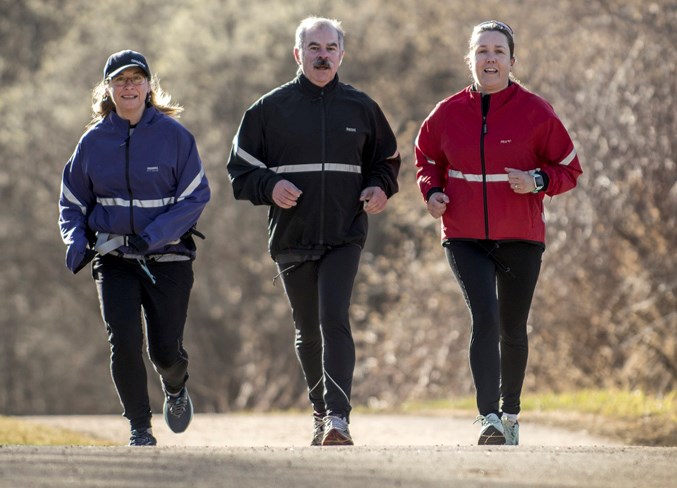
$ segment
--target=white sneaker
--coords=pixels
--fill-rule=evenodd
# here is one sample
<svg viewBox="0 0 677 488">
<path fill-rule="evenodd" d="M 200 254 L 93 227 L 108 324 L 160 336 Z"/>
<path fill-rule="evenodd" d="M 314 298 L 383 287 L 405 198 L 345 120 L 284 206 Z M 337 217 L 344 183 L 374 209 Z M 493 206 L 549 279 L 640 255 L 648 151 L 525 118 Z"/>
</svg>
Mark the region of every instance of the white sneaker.
<svg viewBox="0 0 677 488">
<path fill-rule="evenodd" d="M 486 416 L 479 415 L 474 422 L 481 421 L 481 428 L 478 445 L 502 445 L 506 444 L 506 439 L 503 424 L 496 414 L 491 413 Z"/>
<path fill-rule="evenodd" d="M 501 419 L 504 430 L 505 442 L 506 445 L 519 445 L 519 425 L 518 420 L 512 421 L 504 414 Z"/>
<path fill-rule="evenodd" d="M 324 435 L 324 418 L 319 416 L 313 415 L 313 437 L 311 442 L 311 446 L 321 446 Z"/>
</svg>

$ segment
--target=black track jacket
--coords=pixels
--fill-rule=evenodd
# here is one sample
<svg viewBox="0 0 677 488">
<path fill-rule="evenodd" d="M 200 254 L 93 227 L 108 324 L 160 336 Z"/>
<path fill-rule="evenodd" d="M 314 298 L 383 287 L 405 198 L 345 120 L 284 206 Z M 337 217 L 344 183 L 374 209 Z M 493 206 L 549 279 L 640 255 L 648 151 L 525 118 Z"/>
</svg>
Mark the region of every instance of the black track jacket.
<svg viewBox="0 0 677 488">
<path fill-rule="evenodd" d="M 268 225 L 270 254 L 274 260 L 295 256 L 306 257 L 321 255 L 328 248 L 348 244 L 363 246 L 367 235 L 367 216 L 358 197 L 364 188 L 378 185 L 389 198 L 398 191 L 397 177 L 401 163 L 395 137 L 379 105 L 365 94 L 346 84 L 339 82 L 338 77 L 324 87 L 318 87 L 301 74 L 293 80 L 264 95 L 246 111 L 234 140 L 227 167 L 235 198 L 248 200 L 257 205 L 270 205 Z M 302 191 L 296 206 L 289 209 L 281 209 L 273 203 L 272 192 L 276 182 L 286 178 Z"/>
</svg>

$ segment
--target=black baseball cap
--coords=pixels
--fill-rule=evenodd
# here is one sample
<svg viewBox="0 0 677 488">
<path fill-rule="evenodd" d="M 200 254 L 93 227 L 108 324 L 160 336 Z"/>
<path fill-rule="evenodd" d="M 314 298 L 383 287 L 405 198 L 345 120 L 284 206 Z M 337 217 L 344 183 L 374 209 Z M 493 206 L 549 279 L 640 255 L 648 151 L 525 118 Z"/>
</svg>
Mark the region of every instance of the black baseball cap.
<svg viewBox="0 0 677 488">
<path fill-rule="evenodd" d="M 108 79 L 115 76 L 124 70 L 128 68 L 136 67 L 144 71 L 147 77 L 151 79 L 151 72 L 145 57 L 140 53 L 130 50 L 124 50 L 113 54 L 109 57 L 103 71 L 103 76 L 104 80 Z"/>
</svg>

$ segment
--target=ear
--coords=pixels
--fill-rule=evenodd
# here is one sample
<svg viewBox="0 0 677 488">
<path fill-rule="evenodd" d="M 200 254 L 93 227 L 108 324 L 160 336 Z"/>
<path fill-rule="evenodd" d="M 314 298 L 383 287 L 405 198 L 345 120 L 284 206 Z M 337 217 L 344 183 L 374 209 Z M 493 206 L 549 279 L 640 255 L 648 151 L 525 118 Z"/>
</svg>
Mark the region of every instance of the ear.
<svg viewBox="0 0 677 488">
<path fill-rule="evenodd" d="M 299 50 L 297 47 L 294 47 L 293 52 L 294 58 L 298 66 L 302 65 L 300 48 Z"/>
</svg>

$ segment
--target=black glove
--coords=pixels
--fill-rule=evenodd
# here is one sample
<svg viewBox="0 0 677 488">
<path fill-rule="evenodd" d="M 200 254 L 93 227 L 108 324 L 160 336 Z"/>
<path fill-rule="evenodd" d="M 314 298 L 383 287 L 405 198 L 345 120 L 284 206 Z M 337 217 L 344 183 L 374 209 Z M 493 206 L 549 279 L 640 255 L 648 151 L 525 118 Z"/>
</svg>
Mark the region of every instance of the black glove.
<svg viewBox="0 0 677 488">
<path fill-rule="evenodd" d="M 81 270 L 88 264 L 93 260 L 97 253 L 94 250 L 90 249 L 86 249 L 85 251 L 85 255 L 82 260 L 75 269 L 72 270 L 73 274 L 76 274 Z"/>
<path fill-rule="evenodd" d="M 136 235 L 129 235 L 127 239 L 128 246 L 138 251 L 143 254 L 149 249 L 149 245 L 141 236 L 134 234 Z"/>
</svg>

